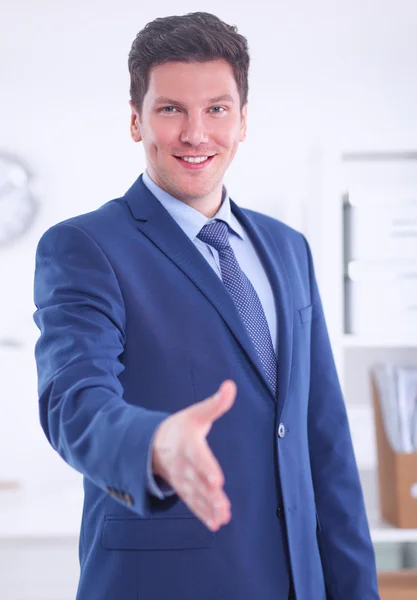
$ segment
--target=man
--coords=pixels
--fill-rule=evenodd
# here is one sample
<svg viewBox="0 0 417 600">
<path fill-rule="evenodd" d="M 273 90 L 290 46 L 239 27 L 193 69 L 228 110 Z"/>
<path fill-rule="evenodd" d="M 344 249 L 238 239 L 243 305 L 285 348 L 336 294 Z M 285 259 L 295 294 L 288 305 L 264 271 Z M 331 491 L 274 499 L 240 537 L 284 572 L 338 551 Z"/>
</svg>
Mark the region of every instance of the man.
<svg viewBox="0 0 417 600">
<path fill-rule="evenodd" d="M 37 248 L 34 318 L 42 334 L 36 344 L 41 422 L 48 440 L 68 464 L 84 474 L 85 499 L 80 540 L 81 573 L 77 600 L 325 600 L 378 599 L 374 558 L 344 405 L 336 374 L 308 244 L 300 233 L 265 215 L 239 208 L 229 197 L 223 183 L 224 175 L 246 133 L 249 55 L 245 38 L 212 14 L 198 13 L 154 20 L 137 35 L 129 56 L 131 83 L 131 137 L 144 145 L 147 168 L 125 195 L 89 213 L 58 223 L 44 234 Z"/>
</svg>

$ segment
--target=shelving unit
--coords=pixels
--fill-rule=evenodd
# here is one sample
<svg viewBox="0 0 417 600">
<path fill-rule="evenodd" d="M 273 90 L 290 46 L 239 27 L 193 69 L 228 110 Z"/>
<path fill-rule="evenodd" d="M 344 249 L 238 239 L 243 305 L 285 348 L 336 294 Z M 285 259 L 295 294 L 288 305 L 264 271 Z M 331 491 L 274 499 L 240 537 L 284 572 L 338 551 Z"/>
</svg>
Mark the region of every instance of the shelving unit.
<svg viewBox="0 0 417 600">
<path fill-rule="evenodd" d="M 352 334 L 345 334 L 342 338 L 341 345 L 345 348 L 412 348 L 417 349 L 417 340 L 415 336 L 404 337 L 366 336 L 359 336 Z"/>
<path fill-rule="evenodd" d="M 346 403 L 357 461 L 360 472 L 372 539 L 376 548 L 391 544 L 393 553 L 403 550 L 405 544 L 417 544 L 417 529 L 397 529 L 380 518 L 374 422 L 369 376 L 369 367 L 376 362 L 383 360 L 397 364 L 417 365 L 417 332 L 408 331 L 404 333 L 353 334 L 345 332 L 344 253 L 344 217 L 343 200 L 350 187 L 349 168 L 353 161 L 369 161 L 372 165 L 371 172 L 378 160 L 402 162 L 398 170 L 405 175 L 406 186 L 410 187 L 410 178 L 414 177 L 409 168 L 411 164 L 415 165 L 415 201 L 417 206 L 417 152 L 407 151 L 384 153 L 340 153 L 322 151 L 311 157 L 308 163 L 309 195 L 305 202 L 304 219 L 304 231 L 312 249 L 316 272 L 336 364 Z M 398 197 L 405 197 L 402 189 Z M 394 176 L 389 184 L 395 185 Z"/>
</svg>

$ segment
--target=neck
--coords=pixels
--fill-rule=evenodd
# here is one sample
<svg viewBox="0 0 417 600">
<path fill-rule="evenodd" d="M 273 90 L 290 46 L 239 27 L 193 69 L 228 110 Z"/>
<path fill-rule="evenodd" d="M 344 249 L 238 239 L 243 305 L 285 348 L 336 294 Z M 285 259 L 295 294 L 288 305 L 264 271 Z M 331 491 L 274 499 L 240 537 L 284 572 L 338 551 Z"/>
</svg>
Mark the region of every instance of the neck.
<svg viewBox="0 0 417 600">
<path fill-rule="evenodd" d="M 202 197 L 198 197 L 184 194 L 180 190 L 172 189 L 159 180 L 160 179 L 154 176 L 147 170 L 149 177 L 153 180 L 156 185 L 178 200 L 190 206 L 208 218 L 212 218 L 218 211 L 223 201 L 223 185 L 221 182 L 218 187 L 206 196 Z"/>
</svg>

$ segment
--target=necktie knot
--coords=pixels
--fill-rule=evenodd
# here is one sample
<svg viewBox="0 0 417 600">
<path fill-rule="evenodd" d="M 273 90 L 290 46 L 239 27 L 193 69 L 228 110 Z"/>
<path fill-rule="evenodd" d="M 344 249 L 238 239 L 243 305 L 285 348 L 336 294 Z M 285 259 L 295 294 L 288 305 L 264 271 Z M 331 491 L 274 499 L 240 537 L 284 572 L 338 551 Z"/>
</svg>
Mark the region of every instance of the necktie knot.
<svg viewBox="0 0 417 600">
<path fill-rule="evenodd" d="M 214 248 L 218 251 L 222 250 L 229 246 L 228 226 L 226 222 L 218 220 L 204 225 L 197 236 L 201 240 Z"/>
</svg>

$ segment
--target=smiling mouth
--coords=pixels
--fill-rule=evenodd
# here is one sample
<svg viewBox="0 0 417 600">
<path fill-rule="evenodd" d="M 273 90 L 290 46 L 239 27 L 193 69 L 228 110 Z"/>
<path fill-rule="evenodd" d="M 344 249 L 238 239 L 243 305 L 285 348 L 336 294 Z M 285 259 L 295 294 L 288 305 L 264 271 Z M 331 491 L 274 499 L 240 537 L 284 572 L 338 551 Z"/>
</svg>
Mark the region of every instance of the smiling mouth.
<svg viewBox="0 0 417 600">
<path fill-rule="evenodd" d="M 210 163 L 216 155 L 209 156 L 204 156 L 196 157 L 186 156 L 182 157 L 176 156 L 175 157 L 180 164 L 187 169 L 191 169 L 195 170 L 202 169 Z"/>
</svg>

